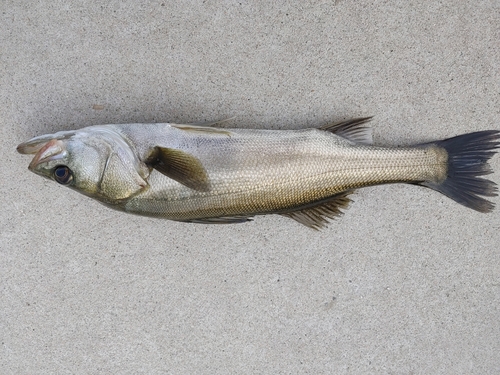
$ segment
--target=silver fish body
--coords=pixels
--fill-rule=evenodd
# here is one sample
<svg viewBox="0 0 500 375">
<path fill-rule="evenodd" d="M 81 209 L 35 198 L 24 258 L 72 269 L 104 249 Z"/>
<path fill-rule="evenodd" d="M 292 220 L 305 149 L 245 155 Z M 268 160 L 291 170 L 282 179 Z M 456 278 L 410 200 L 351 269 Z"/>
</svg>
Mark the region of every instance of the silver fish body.
<svg viewBox="0 0 500 375">
<path fill-rule="evenodd" d="M 469 134 L 443 141 L 401 148 L 372 146 L 368 129 L 365 125 L 367 118 L 348 121 L 319 129 L 289 130 L 267 130 L 225 129 L 193 125 L 163 124 L 138 124 L 94 126 L 71 132 L 63 132 L 35 138 L 18 146 L 18 152 L 36 154 L 30 166 L 33 172 L 67 185 L 116 209 L 132 213 L 181 221 L 212 223 L 243 222 L 256 215 L 276 213 L 290 217 L 312 228 L 321 228 L 348 205 L 348 196 L 354 189 L 377 184 L 403 182 L 423 185 L 438 190 L 463 204 L 482 212 L 490 211 L 494 206 L 479 195 L 492 196 L 496 193 L 495 183 L 479 177 L 491 172 L 486 163 L 498 146 L 499 131 L 488 131 Z"/>
</svg>

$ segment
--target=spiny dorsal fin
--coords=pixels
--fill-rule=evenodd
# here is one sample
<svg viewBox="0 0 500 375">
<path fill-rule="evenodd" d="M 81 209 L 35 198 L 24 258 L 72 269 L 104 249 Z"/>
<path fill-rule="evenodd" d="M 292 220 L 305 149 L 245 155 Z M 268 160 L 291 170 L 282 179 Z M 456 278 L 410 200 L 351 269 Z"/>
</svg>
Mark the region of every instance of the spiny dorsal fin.
<svg viewBox="0 0 500 375">
<path fill-rule="evenodd" d="M 159 172 L 176 181 L 194 190 L 205 192 L 210 190 L 209 179 L 205 169 L 200 161 L 195 157 L 183 151 L 175 149 L 160 147 L 158 146 L 153 148 L 145 163 Z"/>
<path fill-rule="evenodd" d="M 293 219 L 304 225 L 316 230 L 325 228 L 330 221 L 327 219 L 332 219 L 343 214 L 341 210 L 346 208 L 351 201 L 348 197 L 353 191 L 347 191 L 342 193 L 338 194 L 327 200 L 312 206 L 281 214 L 282 215 Z"/>
<path fill-rule="evenodd" d="M 229 137 L 231 136 L 231 132 L 229 130 L 225 129 L 211 127 L 203 125 L 181 124 L 170 124 L 170 126 L 184 131 L 196 133 L 200 133 L 208 135 L 223 135 Z M 216 123 L 220 123 L 220 121 Z"/>
<path fill-rule="evenodd" d="M 232 117 L 220 120 L 205 122 L 201 122 L 189 123 L 186 125 L 199 126 L 204 127 L 208 127 L 223 123 L 228 122 L 235 119 L 237 117 L 235 116 Z"/>
<path fill-rule="evenodd" d="M 322 130 L 328 131 L 347 139 L 357 143 L 366 144 L 372 144 L 372 129 L 367 126 L 362 126 L 366 123 L 372 119 L 372 117 L 365 117 L 363 118 L 357 118 L 330 125 L 327 125 L 320 128 Z"/>
</svg>

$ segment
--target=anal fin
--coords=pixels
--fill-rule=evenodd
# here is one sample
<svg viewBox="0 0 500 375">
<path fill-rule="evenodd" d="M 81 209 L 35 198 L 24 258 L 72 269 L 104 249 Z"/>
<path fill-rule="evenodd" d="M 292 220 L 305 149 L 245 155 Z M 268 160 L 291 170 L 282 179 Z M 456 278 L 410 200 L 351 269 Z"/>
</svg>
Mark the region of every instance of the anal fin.
<svg viewBox="0 0 500 375">
<path fill-rule="evenodd" d="M 324 228 L 329 224 L 330 220 L 343 214 L 341 210 L 347 208 L 351 200 L 348 196 L 354 191 L 347 191 L 338 194 L 330 198 L 306 207 L 299 208 L 298 210 L 282 213 L 280 215 L 291 218 L 304 225 L 313 229 L 318 230 Z"/>
</svg>

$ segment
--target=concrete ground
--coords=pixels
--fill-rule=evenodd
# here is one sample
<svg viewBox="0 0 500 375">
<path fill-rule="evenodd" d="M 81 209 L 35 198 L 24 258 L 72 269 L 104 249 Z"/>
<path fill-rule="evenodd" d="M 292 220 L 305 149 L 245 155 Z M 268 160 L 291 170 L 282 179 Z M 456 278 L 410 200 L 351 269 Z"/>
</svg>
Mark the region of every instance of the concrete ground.
<svg viewBox="0 0 500 375">
<path fill-rule="evenodd" d="M 346 215 L 318 233 L 280 216 L 259 217 L 249 224 L 218 226 L 185 224 L 132 216 L 113 211 L 88 198 L 28 172 L 29 157 L 16 154 L 16 145 L 34 136 L 96 124 L 142 122 L 195 122 L 237 117 L 228 125 L 247 128 L 290 129 L 319 126 L 344 118 L 372 115 L 376 143 L 400 146 L 485 129 L 500 129 L 500 10 L 499 1 L 306 1 L 58 1 L 3 0 L 0 4 L 0 208 L 0 373 L 5 374 L 344 374 L 500 374 L 500 210 L 484 215 L 463 207 L 431 190 L 401 184 L 360 189 Z M 500 182 L 500 158 L 496 155 L 491 163 L 496 173 L 490 177 Z"/>
</svg>

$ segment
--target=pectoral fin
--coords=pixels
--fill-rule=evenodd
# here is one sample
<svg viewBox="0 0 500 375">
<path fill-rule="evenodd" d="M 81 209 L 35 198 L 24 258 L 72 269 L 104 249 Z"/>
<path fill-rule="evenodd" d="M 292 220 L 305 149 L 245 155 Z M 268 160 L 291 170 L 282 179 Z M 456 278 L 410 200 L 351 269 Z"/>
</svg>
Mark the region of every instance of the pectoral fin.
<svg viewBox="0 0 500 375">
<path fill-rule="evenodd" d="M 295 220 L 304 225 L 316 230 L 326 227 L 329 222 L 329 219 L 342 215 L 341 209 L 346 208 L 351 201 L 348 197 L 353 191 L 347 191 L 334 196 L 325 201 L 301 208 L 295 211 L 281 213 L 282 216 L 285 216 Z"/>
<path fill-rule="evenodd" d="M 146 161 L 147 165 L 155 169 L 159 172 L 176 181 L 192 189 L 204 192 L 209 191 L 210 187 L 208 175 L 200 160 L 193 156 L 183 151 L 175 149 L 160 147 L 154 147 Z"/>
</svg>

